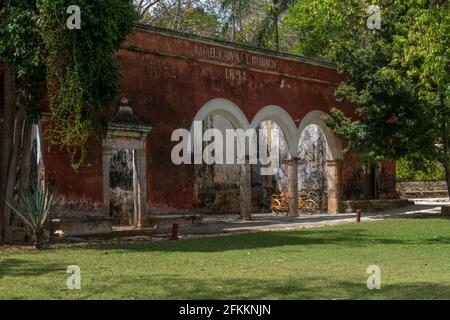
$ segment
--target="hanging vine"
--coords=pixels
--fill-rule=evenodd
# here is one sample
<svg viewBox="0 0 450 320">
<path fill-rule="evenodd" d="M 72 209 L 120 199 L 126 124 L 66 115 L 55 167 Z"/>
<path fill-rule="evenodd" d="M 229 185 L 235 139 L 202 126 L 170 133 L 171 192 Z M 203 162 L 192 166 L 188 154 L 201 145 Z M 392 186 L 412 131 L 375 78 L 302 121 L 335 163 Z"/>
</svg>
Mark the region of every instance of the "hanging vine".
<svg viewBox="0 0 450 320">
<path fill-rule="evenodd" d="M 45 57 L 47 69 L 47 83 L 50 113 L 50 117 L 46 134 L 47 138 L 50 143 L 66 149 L 70 155 L 72 168 L 78 170 L 83 164 L 86 157 L 88 141 L 97 130 L 100 125 L 102 111 L 109 107 L 113 99 L 118 92 L 118 68 L 114 55 L 124 38 L 132 32 L 137 16 L 129 0 L 41 0 L 39 29 L 45 48 Z M 81 29 L 71 30 L 67 28 L 66 22 L 69 16 L 65 10 L 71 5 L 78 5 L 81 10 Z"/>
</svg>

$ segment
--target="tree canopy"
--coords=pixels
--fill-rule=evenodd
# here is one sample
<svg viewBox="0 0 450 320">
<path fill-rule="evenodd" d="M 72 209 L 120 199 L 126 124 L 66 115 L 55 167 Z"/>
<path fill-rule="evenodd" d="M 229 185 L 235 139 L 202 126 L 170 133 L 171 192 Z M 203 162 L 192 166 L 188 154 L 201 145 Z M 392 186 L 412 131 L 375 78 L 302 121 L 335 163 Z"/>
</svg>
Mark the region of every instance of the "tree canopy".
<svg viewBox="0 0 450 320">
<path fill-rule="evenodd" d="M 313 0 L 308 2 L 298 1 L 290 10 L 285 19 L 285 24 L 299 35 L 300 41 L 295 51 L 326 58 L 336 63 L 338 71 L 350 75 L 350 80 L 341 84 L 336 93 L 338 99 L 358 104 L 357 119 L 351 119 L 335 108 L 331 117 L 326 120 L 338 136 L 348 142 L 347 149 L 355 149 L 359 151 L 366 162 L 375 162 L 384 158 L 395 160 L 404 157 L 417 168 L 423 167 L 431 161 L 439 161 L 444 167 L 450 190 L 449 118 L 450 114 L 449 65 L 450 51 L 449 47 L 450 19 L 448 2 L 416 0 L 404 1 L 362 1 L 346 0 L 337 2 L 329 0 Z M 381 9 L 381 30 L 369 30 L 366 25 L 368 17 L 367 8 L 369 4 L 378 4 Z"/>
<path fill-rule="evenodd" d="M 49 141 L 68 150 L 72 156 L 72 166 L 77 169 L 83 162 L 86 142 L 92 134 L 97 123 L 98 113 L 101 109 L 107 107 L 118 91 L 118 70 L 114 55 L 121 43 L 132 31 L 137 15 L 129 1 L 125 0 L 79 0 L 75 1 L 63 0 L 42 0 L 38 1 L 20 0 L 7 0 L 0 14 L 0 62 L 15 65 L 18 79 L 23 80 L 24 85 L 21 89 L 30 88 L 25 96 L 36 102 L 35 94 L 37 86 L 35 81 L 45 81 L 48 94 L 50 111 L 49 129 L 46 134 Z M 66 23 L 68 19 L 67 8 L 75 4 L 81 8 L 81 28 L 72 30 L 68 28 Z"/>
</svg>

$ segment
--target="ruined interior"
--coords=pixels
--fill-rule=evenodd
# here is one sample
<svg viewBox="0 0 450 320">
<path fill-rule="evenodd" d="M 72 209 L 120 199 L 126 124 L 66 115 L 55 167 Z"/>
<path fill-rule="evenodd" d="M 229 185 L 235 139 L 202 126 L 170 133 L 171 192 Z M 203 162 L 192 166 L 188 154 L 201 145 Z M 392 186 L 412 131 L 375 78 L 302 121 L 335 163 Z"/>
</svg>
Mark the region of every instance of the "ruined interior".
<svg viewBox="0 0 450 320">
<path fill-rule="evenodd" d="M 239 183 L 240 169 L 238 164 L 203 164 L 196 166 L 195 176 L 198 195 L 197 207 L 206 213 L 239 213 Z M 298 176 L 299 193 L 306 198 L 313 198 L 320 206 L 322 212 L 327 212 L 327 183 L 326 164 L 327 142 L 321 130 L 317 125 L 312 124 L 306 127 L 300 138 L 297 155 L 299 159 Z M 269 212 L 268 199 L 272 193 L 288 192 L 287 164 L 282 161 L 290 158 L 285 137 L 281 129 L 274 121 L 262 121 L 257 129 L 262 129 L 267 145 L 271 145 L 272 141 L 268 142 L 274 129 L 279 131 L 279 143 L 281 164 L 280 169 L 275 175 L 264 176 L 260 174 L 260 164 L 252 165 L 252 174 L 251 178 L 252 188 L 252 212 Z M 215 128 L 221 130 L 225 134 L 225 130 L 233 128 L 230 122 L 222 116 L 214 115 L 205 120 L 204 130 Z"/>
</svg>

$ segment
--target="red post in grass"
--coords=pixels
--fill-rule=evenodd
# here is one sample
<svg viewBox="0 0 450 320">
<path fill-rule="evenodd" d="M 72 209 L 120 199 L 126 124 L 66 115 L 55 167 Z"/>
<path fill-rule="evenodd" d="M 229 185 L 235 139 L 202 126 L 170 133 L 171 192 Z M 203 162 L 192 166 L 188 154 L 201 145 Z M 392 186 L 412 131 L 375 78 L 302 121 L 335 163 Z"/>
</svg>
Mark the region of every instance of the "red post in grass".
<svg viewBox="0 0 450 320">
<path fill-rule="evenodd" d="M 359 223 L 361 222 L 361 209 L 357 209 L 356 212 L 356 222 Z"/>
<path fill-rule="evenodd" d="M 172 226 L 172 232 L 170 240 L 178 240 L 178 225 L 177 223 L 173 223 Z"/>
</svg>

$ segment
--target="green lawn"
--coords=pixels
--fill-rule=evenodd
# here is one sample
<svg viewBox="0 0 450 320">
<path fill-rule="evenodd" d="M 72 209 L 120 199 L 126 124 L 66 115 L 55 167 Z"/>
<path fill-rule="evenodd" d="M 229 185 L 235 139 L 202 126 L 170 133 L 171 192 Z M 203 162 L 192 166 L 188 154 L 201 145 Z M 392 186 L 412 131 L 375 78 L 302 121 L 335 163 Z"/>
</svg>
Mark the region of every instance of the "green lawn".
<svg viewBox="0 0 450 320">
<path fill-rule="evenodd" d="M 42 252 L 16 253 L 0 252 L 0 299 L 229 299 L 378 299 L 383 298 L 404 299 L 450 299 L 450 220 L 440 219 L 391 219 L 386 221 L 344 225 L 286 232 L 273 232 L 150 244 L 108 245 L 60 245 L 56 248 Z M 80 265 L 82 290 L 66 290 L 66 270 L 68 265 Z M 369 265 L 378 265 L 381 269 L 382 290 L 368 290 L 366 286 L 367 275 L 366 270 Z"/>
</svg>

